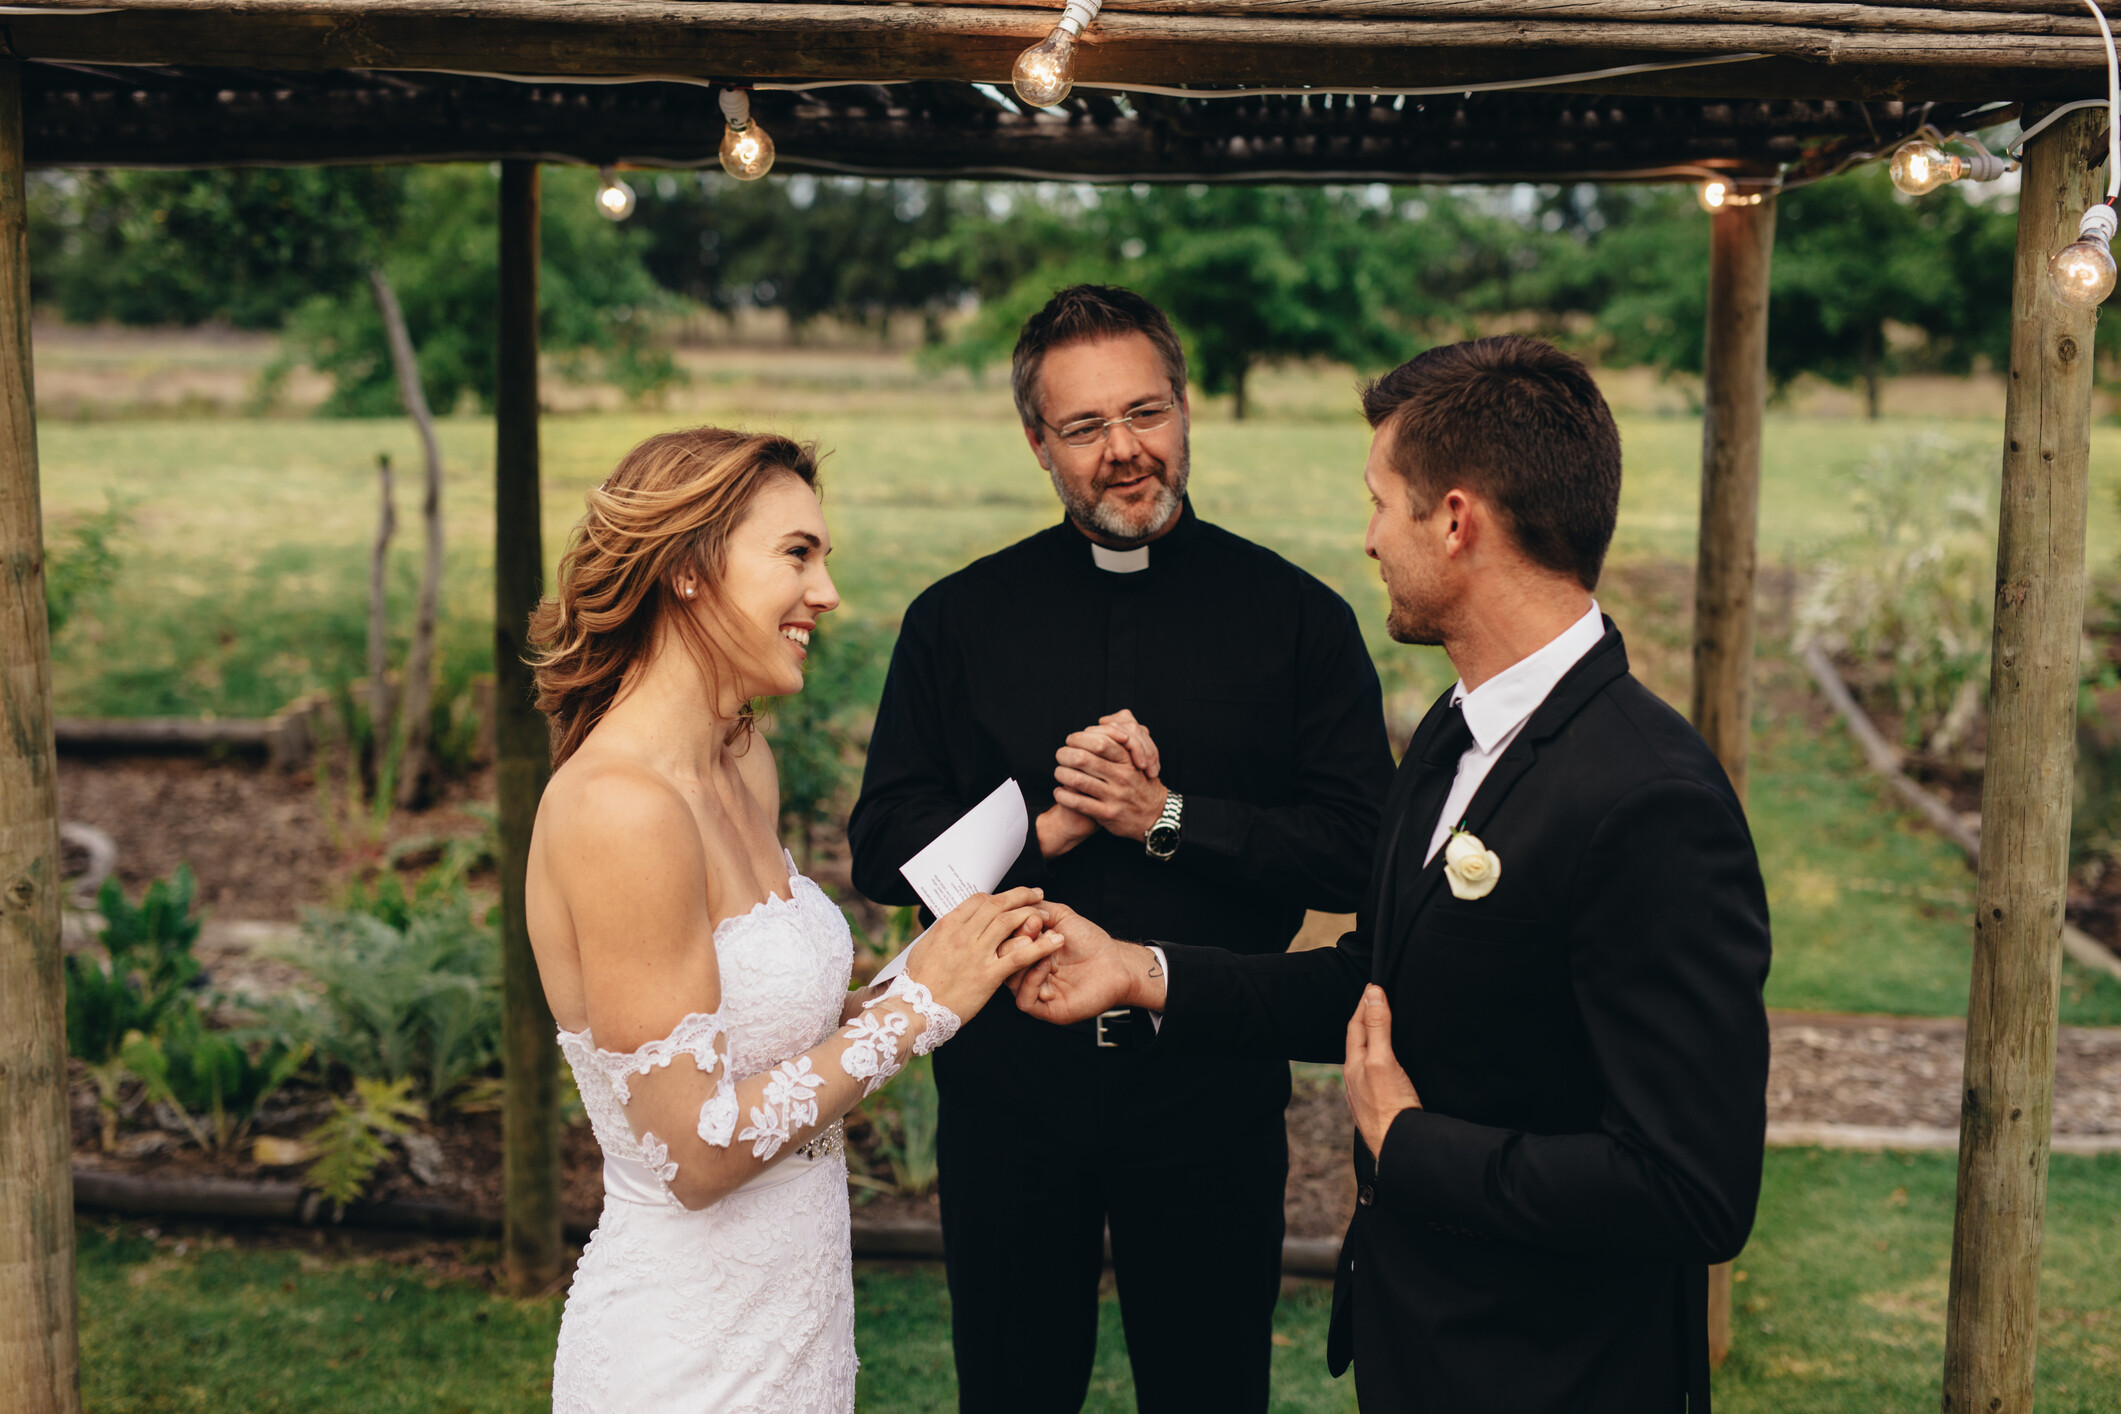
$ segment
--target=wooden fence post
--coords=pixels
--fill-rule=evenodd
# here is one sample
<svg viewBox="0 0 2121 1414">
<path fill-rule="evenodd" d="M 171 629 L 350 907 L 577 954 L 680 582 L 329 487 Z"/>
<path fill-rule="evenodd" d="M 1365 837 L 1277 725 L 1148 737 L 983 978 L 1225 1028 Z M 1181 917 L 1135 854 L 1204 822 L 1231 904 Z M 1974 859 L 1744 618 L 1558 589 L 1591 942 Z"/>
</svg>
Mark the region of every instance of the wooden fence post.
<svg viewBox="0 0 2121 1414">
<path fill-rule="evenodd" d="M 0 1403 L 22 1414 L 71 1414 L 79 1409 L 71 1160 L 60 926 L 61 886 L 44 549 L 32 393 L 21 70 L 15 63 L 0 63 L 0 722 L 0 977 Z"/>
<path fill-rule="evenodd" d="M 543 993 L 527 932 L 525 897 L 527 854 L 538 803 L 548 776 L 550 755 L 546 721 L 534 708 L 530 672 L 524 660 L 528 617 L 541 595 L 543 558 L 539 453 L 538 344 L 539 173 L 534 161 L 501 163 L 496 395 L 495 699 L 497 811 L 504 978 L 504 1265 L 509 1286 L 520 1295 L 547 1290 L 559 1279 L 562 1255 L 555 1026 Z"/>
<path fill-rule="evenodd" d="M 2065 117 L 2025 150 L 2018 210 L 1986 761 L 1942 1407 L 1982 1414 L 2030 1414 L 2033 1401 L 2040 1268 L 2053 1096 L 2059 976 L 2071 815 L 2079 643 L 2082 631 L 2093 346 L 2096 312 L 2068 308 L 2051 294 L 2046 266 L 2049 255 L 2074 239 L 2080 214 L 2104 195 L 2096 174 L 2105 161 L 2105 113 L 2089 109 Z"/>
<path fill-rule="evenodd" d="M 1745 799 L 1750 738 L 1750 691 L 1755 631 L 1756 549 L 1762 427 L 1765 400 L 1769 278 L 1777 202 L 1771 193 L 1752 206 L 1729 206 L 1712 216 L 1704 375 L 1704 421 L 1693 650 L 1692 721 L 1724 767 L 1741 801 Z M 1730 1347 L 1731 1267 L 1727 1262 L 1710 1268 L 1709 1318 L 1711 1364 L 1720 1366 Z"/>
</svg>

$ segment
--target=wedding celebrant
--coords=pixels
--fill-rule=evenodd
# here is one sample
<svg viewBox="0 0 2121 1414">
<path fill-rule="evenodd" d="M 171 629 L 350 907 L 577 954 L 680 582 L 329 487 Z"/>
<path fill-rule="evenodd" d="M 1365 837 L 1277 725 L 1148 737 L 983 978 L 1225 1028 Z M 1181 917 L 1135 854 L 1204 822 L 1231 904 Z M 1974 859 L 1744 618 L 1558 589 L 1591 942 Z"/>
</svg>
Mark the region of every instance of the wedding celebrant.
<svg viewBox="0 0 2121 1414">
<path fill-rule="evenodd" d="M 1083 285 L 1061 291 L 1026 323 L 1014 354 L 1013 388 L 1027 442 L 1063 504 L 1063 522 L 946 577 L 905 612 L 849 828 L 855 886 L 880 903 L 916 902 L 898 867 L 1009 777 L 1021 783 L 1034 819 L 1002 887 L 1041 886 L 1128 935 L 1168 938 L 1229 958 L 1284 951 L 1309 908 L 1345 913 L 1360 898 L 1391 767 L 1377 678 L 1352 611 L 1333 591 L 1272 553 L 1197 518 L 1187 498 L 1189 423 L 1184 355 L 1162 312 L 1125 289 Z M 1278 1051 L 1224 1057 L 1155 1048 L 1145 1012 L 1088 1013 L 1059 1030 L 1000 1005 L 983 1010 L 937 1058 L 941 1203 L 961 1409 L 1019 1414 L 1080 1409 L 1092 1370 L 1106 1228 L 1140 1409 L 1147 1412 L 1264 1410 L 1280 1271 L 1290 1074 Z"/>
<path fill-rule="evenodd" d="M 1461 676 L 1416 730 L 1391 789 L 1370 885 L 1353 930 L 1331 949 L 1250 957 L 1096 914 L 1102 901 L 1056 876 L 1045 913 L 1067 944 L 1017 983 L 1023 1010 L 1063 1024 L 1127 1004 L 1162 1014 L 1150 1056 L 1248 1066 L 1259 1054 L 1342 1062 L 1356 1133 L 1357 1208 L 1341 1252 L 1327 1358 L 1335 1375 L 1352 1363 L 1363 1409 L 1451 1414 L 1704 1414 L 1708 1407 L 1706 1269 L 1740 1251 L 1753 1222 L 1761 1175 L 1769 1039 L 1761 992 L 1771 959 L 1768 909 L 1744 812 L 1717 760 L 1689 724 L 1632 677 L 1621 636 L 1591 598 L 1615 524 L 1621 477 L 1619 434 L 1587 368 L 1537 339 L 1509 335 L 1433 349 L 1375 382 L 1362 399 L 1375 436 L 1363 477 L 1374 506 L 1366 541 L 1390 596 L 1389 634 L 1400 643 L 1442 645 Z"/>
</svg>

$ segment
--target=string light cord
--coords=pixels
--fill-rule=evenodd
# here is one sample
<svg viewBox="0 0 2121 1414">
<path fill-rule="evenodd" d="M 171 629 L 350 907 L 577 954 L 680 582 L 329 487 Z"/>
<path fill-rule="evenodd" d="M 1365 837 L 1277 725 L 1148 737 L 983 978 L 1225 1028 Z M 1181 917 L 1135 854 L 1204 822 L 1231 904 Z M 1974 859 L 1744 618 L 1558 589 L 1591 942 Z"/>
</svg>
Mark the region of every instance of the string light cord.
<svg viewBox="0 0 2121 1414">
<path fill-rule="evenodd" d="M 1144 84 L 1086 82 L 1077 86 L 1110 91 L 1147 93 L 1160 96 L 1220 99 L 1265 96 L 1311 96 L 1428 97 L 1535 89 L 1649 73 L 1752 61 L 1769 57 L 1756 51 L 1725 54 L 1494 82 L 1426 87 L 1386 88 L 1301 87 L 1204 89 Z M 627 75 L 539 75 L 435 68 L 402 70 L 530 84 L 603 86 L 663 82 L 711 88 L 728 87 L 728 81 L 683 74 L 653 73 Z M 802 92 L 834 88 L 896 86 L 923 81 L 911 79 L 861 79 L 789 83 L 757 81 L 743 85 L 755 91 Z"/>
</svg>

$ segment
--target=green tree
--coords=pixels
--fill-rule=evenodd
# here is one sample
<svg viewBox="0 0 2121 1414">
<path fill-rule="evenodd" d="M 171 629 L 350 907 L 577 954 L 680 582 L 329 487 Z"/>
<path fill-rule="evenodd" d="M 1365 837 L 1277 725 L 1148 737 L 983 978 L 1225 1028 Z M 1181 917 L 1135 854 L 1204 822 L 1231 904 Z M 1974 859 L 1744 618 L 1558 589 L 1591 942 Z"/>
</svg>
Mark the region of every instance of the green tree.
<svg viewBox="0 0 2121 1414">
<path fill-rule="evenodd" d="M 641 197 L 629 225 L 646 232 L 643 263 L 662 287 L 718 310 L 752 307 L 782 309 L 797 330 L 827 315 L 863 327 L 879 327 L 893 314 L 909 312 L 924 316 L 932 330 L 967 288 L 951 263 L 921 249 L 949 231 L 955 188 L 914 180 L 882 181 L 805 175 L 742 183 L 716 172 L 637 179 Z"/>
<path fill-rule="evenodd" d="M 29 184 L 33 297 L 72 322 L 114 321 L 132 325 L 188 325 L 219 319 L 243 328 L 274 329 L 306 298 L 356 285 L 401 211 L 409 168 L 377 167 L 37 173 Z"/>
<path fill-rule="evenodd" d="M 497 283 L 498 182 L 485 167 L 463 165 L 416 168 L 408 187 L 403 219 L 382 251 L 383 264 L 402 305 L 429 403 L 441 413 L 468 396 L 487 406 L 493 394 L 496 352 L 492 335 Z M 656 321 L 669 302 L 641 264 L 646 234 L 606 221 L 594 209 L 595 172 L 578 168 L 547 168 L 542 175 L 540 294 L 540 347 L 577 373 L 596 371 L 637 397 L 676 381 L 678 370 L 656 335 Z M 393 415 L 401 409 L 383 323 L 366 283 L 317 296 L 291 319 L 289 361 L 298 356 L 335 380 L 327 412 L 342 415 Z"/>
<path fill-rule="evenodd" d="M 1982 357 L 1999 364 L 2007 353 L 2010 254 L 2015 218 L 2005 202 L 1976 202 L 1954 187 L 1914 200 L 1898 195 L 1880 163 L 1785 193 L 1780 199 L 1770 283 L 1768 366 L 1778 389 L 1805 373 L 1863 389 L 1871 416 L 1877 415 L 1879 380 L 1893 373 L 1925 369 L 1963 373 Z M 1703 361 L 1710 222 L 1686 187 L 1611 189 L 1600 198 L 1600 228 L 1583 236 L 1580 253 L 1566 258 L 1545 300 L 1552 312 L 1576 311 L 1594 317 L 1606 359 L 1698 374 Z M 1912 346 L 1896 347 L 1887 325 L 1898 325 L 1921 336 Z"/>
<path fill-rule="evenodd" d="M 983 261 L 983 305 L 945 357 L 977 367 L 1005 357 L 1024 318 L 1057 288 L 1079 280 L 1100 280 L 1134 287 L 1168 311 L 1187 347 L 1192 371 L 1206 393 L 1230 393 L 1238 416 L 1246 414 L 1248 376 L 1259 365 L 1322 357 L 1365 368 L 1388 365 L 1441 338 L 1468 332 L 1483 311 L 1506 302 L 1528 265 L 1516 257 L 1528 233 L 1441 192 L 1369 188 L 1141 186 L 1020 199 L 996 215 L 961 221 L 948 242 L 964 262 Z M 1016 269 L 994 257 L 996 248 L 1028 254 Z M 1009 282 L 998 290 L 986 282 L 998 276 Z"/>
</svg>

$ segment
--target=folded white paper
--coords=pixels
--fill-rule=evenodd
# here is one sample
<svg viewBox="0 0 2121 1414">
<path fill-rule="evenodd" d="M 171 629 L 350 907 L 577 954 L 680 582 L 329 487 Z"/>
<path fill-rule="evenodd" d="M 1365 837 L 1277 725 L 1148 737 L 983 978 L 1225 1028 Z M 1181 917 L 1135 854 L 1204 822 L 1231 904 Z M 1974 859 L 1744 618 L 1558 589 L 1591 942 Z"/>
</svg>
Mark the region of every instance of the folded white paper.
<svg viewBox="0 0 2121 1414">
<path fill-rule="evenodd" d="M 901 866 L 901 871 L 930 913 L 938 918 L 975 894 L 993 892 L 1024 847 L 1028 826 L 1028 812 L 1020 787 L 1012 777 Z M 874 982 L 887 982 L 904 970 L 906 959 L 922 939 L 916 938 L 880 971 Z"/>
</svg>

